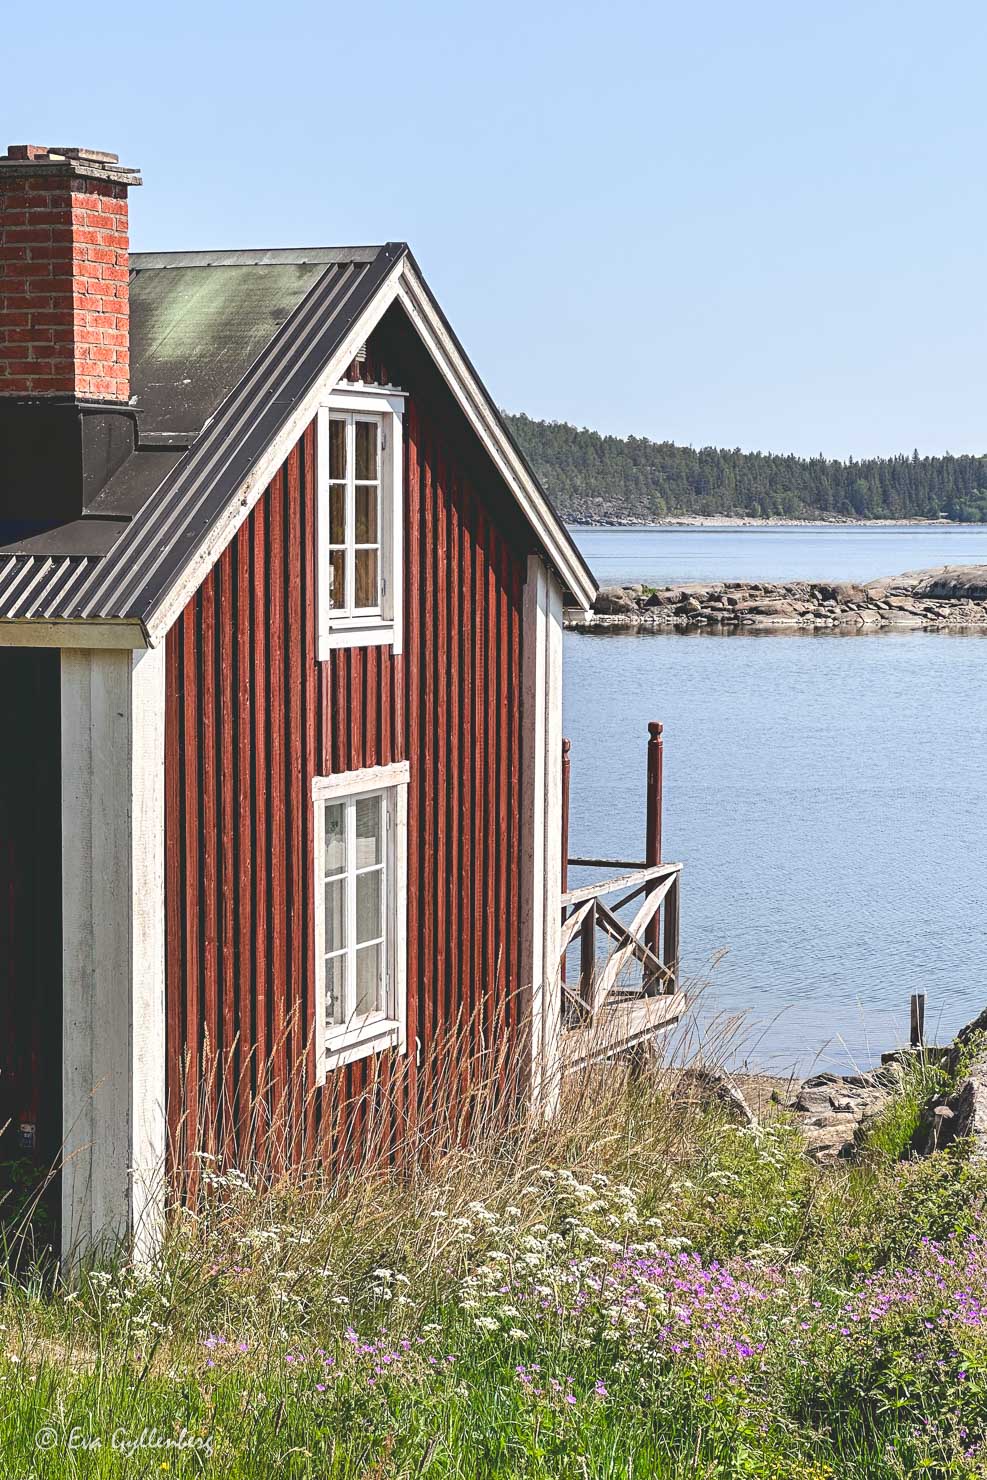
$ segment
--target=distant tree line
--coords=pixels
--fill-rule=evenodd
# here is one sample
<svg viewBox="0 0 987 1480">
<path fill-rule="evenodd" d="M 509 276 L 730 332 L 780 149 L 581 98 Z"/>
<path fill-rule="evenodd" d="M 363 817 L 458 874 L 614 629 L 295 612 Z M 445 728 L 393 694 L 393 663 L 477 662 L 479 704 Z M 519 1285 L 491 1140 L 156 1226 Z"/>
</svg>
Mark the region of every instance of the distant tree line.
<svg viewBox="0 0 987 1480">
<path fill-rule="evenodd" d="M 523 414 L 507 414 L 508 424 L 563 517 L 576 521 L 649 520 L 677 514 L 795 517 L 843 516 L 887 519 L 947 517 L 961 522 L 987 522 L 987 456 L 923 456 L 917 454 L 849 461 L 704 447 L 700 449 L 638 437 L 617 438 L 559 422 L 536 421 Z"/>
</svg>

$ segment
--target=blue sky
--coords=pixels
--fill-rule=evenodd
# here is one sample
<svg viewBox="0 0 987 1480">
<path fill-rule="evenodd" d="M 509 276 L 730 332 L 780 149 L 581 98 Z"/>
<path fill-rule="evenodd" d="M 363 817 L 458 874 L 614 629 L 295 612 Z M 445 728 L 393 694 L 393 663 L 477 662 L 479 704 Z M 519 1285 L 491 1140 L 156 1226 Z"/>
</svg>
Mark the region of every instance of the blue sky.
<svg viewBox="0 0 987 1480">
<path fill-rule="evenodd" d="M 688 442 L 846 456 L 899 451 L 987 451 L 987 331 L 984 81 L 987 8 L 973 0 L 846 0 L 727 3 L 455 5 L 442 0 L 350 6 L 288 1 L 96 8 L 54 3 L 9 8 L 3 26 L 5 143 L 81 144 L 114 150 L 145 173 L 130 216 L 135 249 L 306 245 L 407 239 L 486 382 L 502 406 L 606 430 Z"/>
</svg>

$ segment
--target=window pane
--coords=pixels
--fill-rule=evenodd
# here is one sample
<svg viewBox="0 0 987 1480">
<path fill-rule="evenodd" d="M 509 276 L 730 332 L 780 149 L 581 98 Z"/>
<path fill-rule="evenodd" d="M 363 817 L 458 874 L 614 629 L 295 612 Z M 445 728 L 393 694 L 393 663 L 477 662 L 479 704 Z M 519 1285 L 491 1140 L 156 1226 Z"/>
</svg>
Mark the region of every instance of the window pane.
<svg viewBox="0 0 987 1480">
<path fill-rule="evenodd" d="M 346 964 L 347 959 L 345 955 L 327 958 L 325 963 L 326 973 L 326 1025 L 335 1025 L 344 1022 L 344 987 Z"/>
<path fill-rule="evenodd" d="M 346 878 L 341 878 L 325 884 L 325 947 L 328 954 L 345 947 L 346 943 Z"/>
<path fill-rule="evenodd" d="M 378 424 L 359 420 L 356 424 L 356 480 L 375 480 L 378 476 Z"/>
<path fill-rule="evenodd" d="M 334 608 L 344 608 L 346 603 L 345 551 L 337 550 L 330 552 L 330 606 Z"/>
<path fill-rule="evenodd" d="M 382 910 L 381 893 L 383 881 L 383 870 L 378 870 L 358 875 L 356 881 L 356 945 L 378 939 L 382 936 Z"/>
<path fill-rule="evenodd" d="M 331 419 L 329 425 L 329 475 L 331 479 L 344 479 L 346 475 L 346 423 L 342 420 Z"/>
<path fill-rule="evenodd" d="M 357 550 L 355 556 L 355 604 L 357 608 L 379 606 L 378 579 L 378 558 L 376 550 Z"/>
<path fill-rule="evenodd" d="M 329 876 L 346 871 L 345 803 L 327 803 L 325 807 L 325 860 L 324 875 Z"/>
<path fill-rule="evenodd" d="M 377 487 L 366 487 L 358 486 L 355 490 L 355 543 L 360 544 L 376 544 L 378 539 L 378 509 L 379 493 Z"/>
<path fill-rule="evenodd" d="M 334 544 L 344 544 L 346 539 L 345 518 L 345 485 L 339 484 L 332 484 L 329 490 L 329 543 Z"/>
<path fill-rule="evenodd" d="M 356 869 L 367 868 L 382 862 L 383 852 L 383 820 L 382 797 L 377 795 L 369 797 L 359 798 L 356 803 Z"/>
<path fill-rule="evenodd" d="M 356 1014 L 360 1015 L 384 1010 L 382 974 L 382 950 L 379 944 L 358 949 L 356 955 L 356 997 L 355 1008 Z"/>
</svg>

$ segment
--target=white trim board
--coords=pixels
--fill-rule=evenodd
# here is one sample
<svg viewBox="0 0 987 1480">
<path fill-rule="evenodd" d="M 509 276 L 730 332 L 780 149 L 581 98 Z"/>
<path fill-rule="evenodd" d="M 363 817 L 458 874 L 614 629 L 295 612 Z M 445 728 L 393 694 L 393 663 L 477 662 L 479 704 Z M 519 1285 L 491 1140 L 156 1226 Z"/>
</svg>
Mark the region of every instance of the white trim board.
<svg viewBox="0 0 987 1480">
<path fill-rule="evenodd" d="M 166 1131 L 165 1116 L 164 768 L 165 660 L 162 648 L 140 652 L 65 649 L 61 659 L 63 994 L 63 1104 L 62 1257 L 69 1266 L 90 1251 L 132 1241 L 138 1257 L 154 1248 L 160 1233 L 164 1191 Z"/>
<path fill-rule="evenodd" d="M 141 649 L 148 646 L 147 637 L 141 624 L 135 621 L 90 621 L 80 620 L 2 619 L 0 623 L 0 647 L 52 647 L 66 649 Z"/>
<path fill-rule="evenodd" d="M 530 554 L 523 597 L 524 613 L 522 648 L 522 827 L 527 844 L 522 861 L 522 1007 L 528 1038 L 526 1048 L 530 1103 L 549 1115 L 557 1108 L 560 1085 L 561 1006 L 560 963 L 561 910 L 562 704 L 562 585 L 539 555 Z"/>
</svg>

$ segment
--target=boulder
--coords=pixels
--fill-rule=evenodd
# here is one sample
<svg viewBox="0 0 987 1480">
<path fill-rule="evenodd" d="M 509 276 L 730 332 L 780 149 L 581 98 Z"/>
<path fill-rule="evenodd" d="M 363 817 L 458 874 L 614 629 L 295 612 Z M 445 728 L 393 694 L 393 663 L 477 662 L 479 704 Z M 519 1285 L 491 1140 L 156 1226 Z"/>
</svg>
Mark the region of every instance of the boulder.
<svg viewBox="0 0 987 1480">
<path fill-rule="evenodd" d="M 803 1081 L 790 1108 L 802 1118 L 801 1127 L 809 1157 L 820 1163 L 853 1156 L 859 1133 L 867 1127 L 881 1111 L 901 1080 L 901 1070 L 895 1055 L 891 1055 L 881 1067 L 864 1074 L 840 1076 L 824 1072 Z"/>
<path fill-rule="evenodd" d="M 863 602 L 867 600 L 867 593 L 862 587 L 849 583 L 820 584 L 816 583 L 813 588 L 817 600 L 824 602 L 833 602 L 839 604 L 846 604 L 850 602 Z"/>
<path fill-rule="evenodd" d="M 957 600 L 987 600 L 987 566 L 955 566 L 927 573 L 917 581 L 913 588 L 914 597 Z"/>
<path fill-rule="evenodd" d="M 594 602 L 594 611 L 601 615 L 631 615 L 637 612 L 637 604 L 633 597 L 621 587 L 603 587 L 598 593 Z"/>
<path fill-rule="evenodd" d="M 795 609 L 791 601 L 785 600 L 765 600 L 752 603 L 746 608 L 752 615 L 763 616 L 789 616 L 794 614 Z"/>
</svg>

